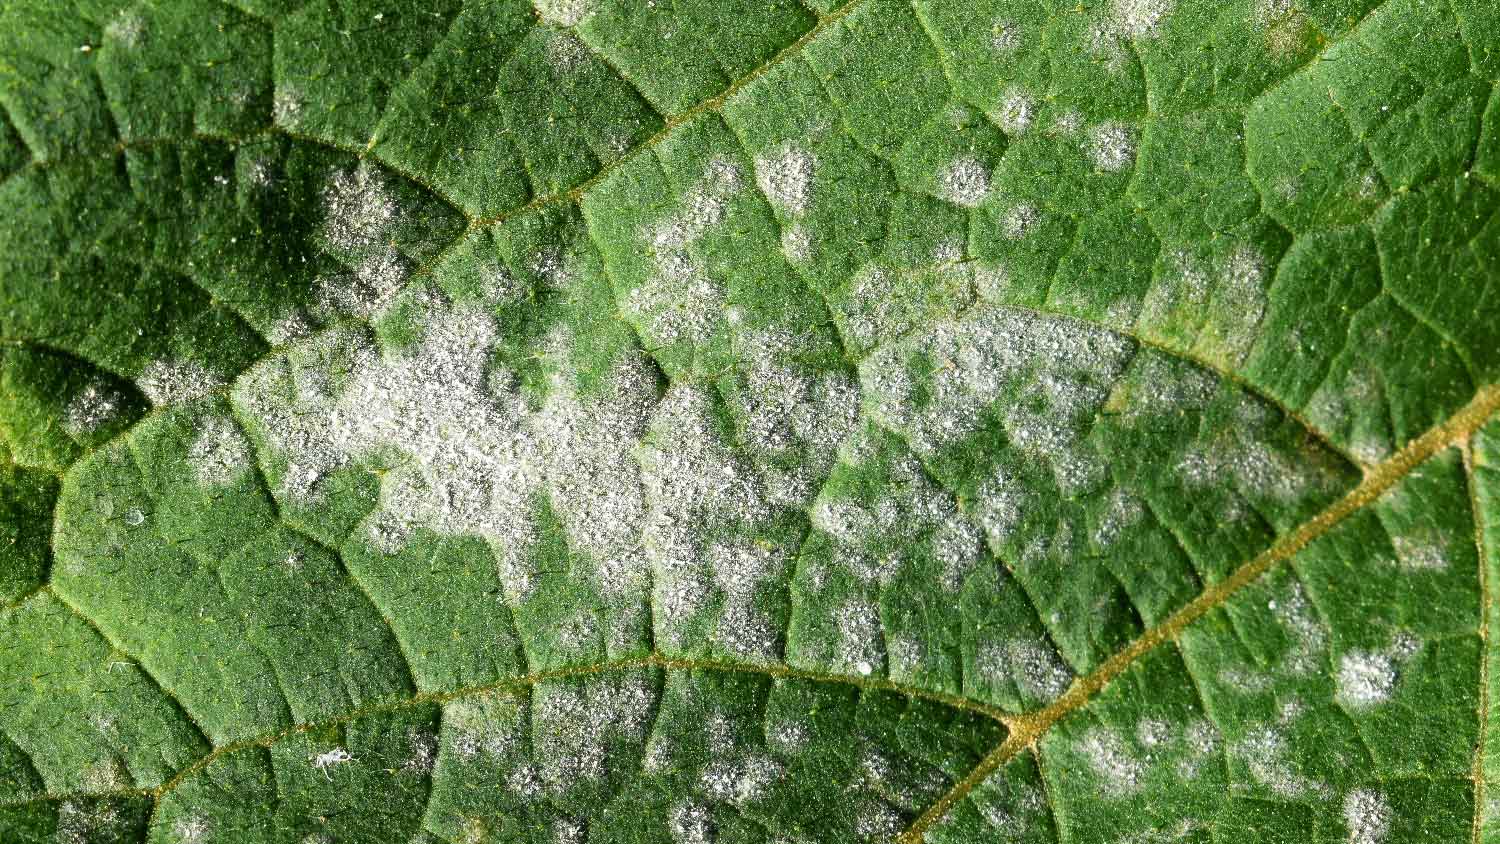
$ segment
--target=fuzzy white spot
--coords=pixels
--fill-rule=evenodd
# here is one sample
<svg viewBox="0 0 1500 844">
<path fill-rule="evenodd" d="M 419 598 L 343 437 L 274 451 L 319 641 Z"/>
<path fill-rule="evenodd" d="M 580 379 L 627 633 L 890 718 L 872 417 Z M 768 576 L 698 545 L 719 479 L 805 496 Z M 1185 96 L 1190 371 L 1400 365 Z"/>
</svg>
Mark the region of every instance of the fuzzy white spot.
<svg viewBox="0 0 1500 844">
<path fill-rule="evenodd" d="M 1115 122 L 1105 122 L 1095 127 L 1090 136 L 1088 147 L 1089 154 L 1098 169 L 1108 172 L 1119 172 L 1127 168 L 1135 161 L 1135 143 L 1133 131 L 1129 126 Z"/>
<path fill-rule="evenodd" d="M 1386 653 L 1358 650 L 1345 653 L 1340 659 L 1335 700 L 1351 711 L 1364 712 L 1388 701 L 1396 685 L 1399 675 L 1396 659 L 1409 653 L 1398 648 L 1392 653 Z"/>
<path fill-rule="evenodd" d="M 80 436 L 93 432 L 116 417 L 120 411 L 125 397 L 106 383 L 95 381 L 84 386 L 69 402 L 64 410 L 63 421 L 64 429 L 73 436 Z"/>
<path fill-rule="evenodd" d="M 254 461 L 250 445 L 235 422 L 218 414 L 203 417 L 200 432 L 188 452 L 188 461 L 195 467 L 198 481 L 205 486 L 217 486 L 230 483 L 249 469 Z"/>
<path fill-rule="evenodd" d="M 1017 136 L 1025 133 L 1030 127 L 1035 117 L 1036 105 L 1035 100 L 1024 91 L 1014 89 L 1007 92 L 994 116 L 997 125 L 1008 134 Z"/>
<path fill-rule="evenodd" d="M 789 214 L 800 215 L 807 210 L 811 197 L 816 157 L 811 153 L 789 141 L 755 158 L 754 167 L 757 185 L 773 206 Z"/>
<path fill-rule="evenodd" d="M 568 27 L 576 26 L 593 12 L 587 0 L 533 0 L 534 8 L 541 19 L 545 22 L 559 26 Z"/>
<path fill-rule="evenodd" d="M 207 394 L 223 386 L 224 379 L 192 360 L 160 360 L 148 364 L 136 379 L 137 385 L 152 403 L 158 407 L 184 402 Z"/>
<path fill-rule="evenodd" d="M 965 156 L 954 159 L 938 175 L 939 194 L 945 199 L 959 205 L 972 208 L 982 203 L 989 193 L 991 176 L 989 170 L 975 158 Z"/>
<path fill-rule="evenodd" d="M 1383 795 L 1373 789 L 1359 788 L 1347 792 L 1343 804 L 1343 809 L 1349 844 L 1382 844 L 1387 840 L 1392 814 L 1390 804 Z"/>
</svg>

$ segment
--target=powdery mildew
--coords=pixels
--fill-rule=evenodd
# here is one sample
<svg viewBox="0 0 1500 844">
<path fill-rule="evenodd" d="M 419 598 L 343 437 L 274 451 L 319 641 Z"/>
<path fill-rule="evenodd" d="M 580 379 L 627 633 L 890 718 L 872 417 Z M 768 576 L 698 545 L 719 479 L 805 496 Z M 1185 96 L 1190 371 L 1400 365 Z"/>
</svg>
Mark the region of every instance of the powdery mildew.
<svg viewBox="0 0 1500 844">
<path fill-rule="evenodd" d="M 87 384 L 70 399 L 64 410 L 63 419 L 64 430 L 76 437 L 91 433 L 116 418 L 122 407 L 125 398 L 121 393 L 103 382 L 96 381 Z"/>
<path fill-rule="evenodd" d="M 743 178 L 737 165 L 725 159 L 715 159 L 709 163 L 704 174 L 683 196 L 680 211 L 669 214 L 642 233 L 644 244 L 654 263 L 654 272 L 647 280 L 628 294 L 623 305 L 624 313 L 636 319 L 651 345 L 666 345 L 679 341 L 703 343 L 721 322 L 725 303 L 725 292 L 721 283 L 710 275 L 691 248 L 701 237 L 725 219 L 728 202 L 741 191 Z"/>
</svg>

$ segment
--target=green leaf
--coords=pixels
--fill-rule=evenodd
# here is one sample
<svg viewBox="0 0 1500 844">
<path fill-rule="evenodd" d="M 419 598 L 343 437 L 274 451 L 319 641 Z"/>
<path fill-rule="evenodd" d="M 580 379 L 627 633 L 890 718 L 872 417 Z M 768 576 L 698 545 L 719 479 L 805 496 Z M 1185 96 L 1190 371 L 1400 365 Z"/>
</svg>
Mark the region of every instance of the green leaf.
<svg viewBox="0 0 1500 844">
<path fill-rule="evenodd" d="M 466 842 L 748 844 L 807 842 L 1500 842 L 1500 750 L 1489 724 L 1500 652 L 1490 647 L 1500 530 L 1500 12 L 1486 0 L 912 0 L 441 0 L 9 0 L 0 14 L 0 840 L 27 842 Z"/>
</svg>

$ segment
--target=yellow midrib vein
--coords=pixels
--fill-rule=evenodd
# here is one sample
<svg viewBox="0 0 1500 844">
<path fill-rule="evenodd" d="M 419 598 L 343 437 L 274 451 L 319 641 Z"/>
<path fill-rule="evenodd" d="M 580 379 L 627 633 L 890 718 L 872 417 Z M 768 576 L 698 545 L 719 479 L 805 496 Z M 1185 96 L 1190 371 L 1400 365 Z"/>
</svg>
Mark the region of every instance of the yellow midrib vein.
<svg viewBox="0 0 1500 844">
<path fill-rule="evenodd" d="M 901 844 L 914 844 L 989 775 L 1035 743 L 1060 719 L 1088 703 L 1135 661 L 1158 646 L 1176 638 L 1182 630 L 1278 564 L 1290 558 L 1351 515 L 1371 503 L 1426 460 L 1443 449 L 1463 443 L 1500 408 L 1500 384 L 1482 387 L 1468 404 L 1441 423 L 1407 444 L 1400 451 L 1368 470 L 1363 480 L 1344 496 L 1277 541 L 1222 580 L 1211 585 L 1160 624 L 1148 630 L 1087 675 L 1077 679 L 1062 696 L 1043 709 L 1003 719 L 1009 731 L 1006 739 L 917 819 L 898 839 Z"/>
</svg>

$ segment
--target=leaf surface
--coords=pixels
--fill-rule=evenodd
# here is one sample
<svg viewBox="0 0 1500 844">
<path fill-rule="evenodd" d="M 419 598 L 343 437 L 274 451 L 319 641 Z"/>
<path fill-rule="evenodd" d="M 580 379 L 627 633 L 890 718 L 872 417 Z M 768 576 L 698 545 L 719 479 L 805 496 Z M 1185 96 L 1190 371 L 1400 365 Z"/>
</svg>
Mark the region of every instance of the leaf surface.
<svg viewBox="0 0 1500 844">
<path fill-rule="evenodd" d="M 371 0 L 17 0 L 0 7 L 0 772 L 0 839 L 67 842 L 815 842 L 1497 841 L 1490 631 L 1500 535 L 1500 87 L 1500 14 L 1480 0 L 1117 0 L 1088 7 L 1036 1 L 462 0 L 414 4 Z"/>
</svg>

